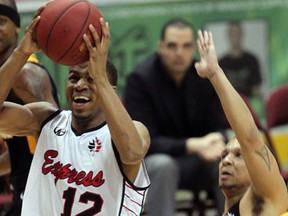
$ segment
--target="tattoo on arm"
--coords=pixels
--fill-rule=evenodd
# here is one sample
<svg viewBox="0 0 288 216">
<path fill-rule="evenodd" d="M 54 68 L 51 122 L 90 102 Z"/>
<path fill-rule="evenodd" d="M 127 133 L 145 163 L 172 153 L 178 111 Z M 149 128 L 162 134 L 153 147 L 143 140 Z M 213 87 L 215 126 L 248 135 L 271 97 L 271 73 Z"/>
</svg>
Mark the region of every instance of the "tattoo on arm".
<svg viewBox="0 0 288 216">
<path fill-rule="evenodd" d="M 255 153 L 261 157 L 263 159 L 269 170 L 270 172 L 271 170 L 271 164 L 269 155 L 269 151 L 268 147 L 264 144 L 260 151 L 255 151 Z"/>
</svg>

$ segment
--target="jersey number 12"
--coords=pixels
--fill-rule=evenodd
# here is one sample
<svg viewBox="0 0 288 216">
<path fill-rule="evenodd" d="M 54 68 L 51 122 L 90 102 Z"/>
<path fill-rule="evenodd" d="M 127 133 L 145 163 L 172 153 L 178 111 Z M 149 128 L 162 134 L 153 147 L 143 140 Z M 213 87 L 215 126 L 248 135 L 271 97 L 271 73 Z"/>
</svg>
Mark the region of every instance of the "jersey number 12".
<svg viewBox="0 0 288 216">
<path fill-rule="evenodd" d="M 77 216 L 91 216 L 95 215 L 100 212 L 103 204 L 103 200 L 99 194 L 89 193 L 91 192 L 86 192 L 80 195 L 79 202 L 86 204 L 90 201 L 94 202 L 94 205 L 90 208 L 87 209 L 76 215 Z M 64 209 L 64 213 L 61 214 L 61 216 L 71 216 L 71 212 L 75 198 L 76 190 L 76 188 L 69 187 L 68 189 L 64 191 L 63 196 L 63 197 L 65 200 Z"/>
</svg>

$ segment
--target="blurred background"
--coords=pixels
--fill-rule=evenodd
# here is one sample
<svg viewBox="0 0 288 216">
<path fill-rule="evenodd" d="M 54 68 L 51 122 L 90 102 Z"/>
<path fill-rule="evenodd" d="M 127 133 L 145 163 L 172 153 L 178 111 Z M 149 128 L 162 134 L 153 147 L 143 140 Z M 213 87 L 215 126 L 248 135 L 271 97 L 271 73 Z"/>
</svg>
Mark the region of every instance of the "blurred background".
<svg viewBox="0 0 288 216">
<path fill-rule="evenodd" d="M 160 32 L 160 28 L 165 21 L 173 17 L 181 17 L 188 20 L 193 24 L 195 29 L 210 29 L 214 34 L 219 57 L 227 51 L 228 47 L 228 41 L 226 34 L 227 22 L 233 20 L 242 21 L 244 31 L 243 38 L 243 46 L 258 58 L 263 82 L 261 88 L 261 97 L 252 98 L 251 101 L 254 108 L 261 118 L 264 118 L 263 100 L 267 91 L 277 86 L 288 82 L 288 55 L 287 24 L 288 16 L 287 12 L 288 6 L 288 0 L 200 0 L 196 1 L 188 0 L 179 1 L 151 0 L 91 0 L 101 11 L 106 19 L 109 23 L 111 31 L 111 46 L 109 55 L 118 68 L 120 77 L 118 89 L 118 94 L 121 96 L 126 76 L 132 69 L 134 65 L 143 59 L 149 54 L 154 51 Z M 67 67 L 54 64 L 42 54 L 38 55 L 43 63 L 49 70 L 58 86 L 62 106 L 66 107 L 66 100 L 63 92 L 67 73 Z M 21 17 L 21 25 L 23 30 L 31 20 L 34 13 L 40 6 L 49 1 L 39 0 L 16 0 Z"/>
</svg>

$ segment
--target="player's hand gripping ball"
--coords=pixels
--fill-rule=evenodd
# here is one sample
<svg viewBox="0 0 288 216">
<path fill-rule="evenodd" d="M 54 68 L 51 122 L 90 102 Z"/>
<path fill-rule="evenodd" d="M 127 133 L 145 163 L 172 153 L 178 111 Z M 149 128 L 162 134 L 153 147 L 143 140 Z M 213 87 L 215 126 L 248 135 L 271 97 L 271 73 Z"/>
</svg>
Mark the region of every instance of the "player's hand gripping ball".
<svg viewBox="0 0 288 216">
<path fill-rule="evenodd" d="M 95 27 L 100 39 L 102 35 L 102 31 L 99 19 L 103 17 L 99 9 L 94 4 L 87 0 L 55 0 L 48 3 L 43 10 L 39 14 L 41 18 L 37 26 L 36 35 L 38 46 L 51 60 L 57 63 L 69 66 L 81 64 L 89 60 L 89 53 L 87 48 L 83 39 L 83 34 L 86 33 L 90 39 L 92 45 L 95 45 L 93 37 L 88 27 L 91 23 Z"/>
</svg>

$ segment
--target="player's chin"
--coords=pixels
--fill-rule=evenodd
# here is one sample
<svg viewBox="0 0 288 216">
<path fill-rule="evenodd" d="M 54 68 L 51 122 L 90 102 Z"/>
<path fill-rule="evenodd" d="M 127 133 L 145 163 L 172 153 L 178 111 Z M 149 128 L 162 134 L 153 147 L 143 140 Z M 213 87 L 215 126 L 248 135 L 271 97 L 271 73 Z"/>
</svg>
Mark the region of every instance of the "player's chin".
<svg viewBox="0 0 288 216">
<path fill-rule="evenodd" d="M 82 113 L 86 112 L 89 108 L 90 103 L 89 102 L 83 103 L 77 103 L 73 101 L 71 105 L 71 108 L 73 112 L 78 113 Z"/>
<path fill-rule="evenodd" d="M 73 117 L 79 120 L 83 119 L 81 120 L 87 119 L 87 118 L 89 115 L 89 113 L 84 110 L 78 109 L 72 109 L 72 113 Z"/>
</svg>

